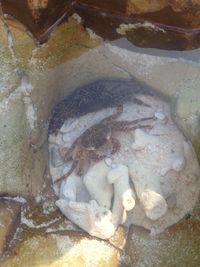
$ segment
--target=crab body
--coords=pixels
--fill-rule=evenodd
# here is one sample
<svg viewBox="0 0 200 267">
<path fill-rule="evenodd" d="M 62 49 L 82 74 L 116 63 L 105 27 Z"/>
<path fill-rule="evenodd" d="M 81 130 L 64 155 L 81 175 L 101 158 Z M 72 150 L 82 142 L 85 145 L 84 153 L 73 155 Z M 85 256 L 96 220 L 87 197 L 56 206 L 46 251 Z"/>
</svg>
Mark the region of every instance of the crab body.
<svg viewBox="0 0 200 267">
<path fill-rule="evenodd" d="M 122 120 L 122 121 L 116 119 L 123 111 L 123 107 L 119 106 L 116 113 L 112 115 L 107 117 L 98 123 L 94 125 L 89 128 L 74 141 L 70 148 L 63 147 L 60 151 L 61 156 L 66 163 L 72 157 L 73 162 L 68 172 L 64 175 L 56 180 L 56 182 L 66 178 L 75 170 L 78 176 L 82 176 L 85 172 L 85 167 L 86 163 L 89 164 L 92 162 L 97 162 L 103 159 L 116 153 L 120 150 L 120 143 L 118 139 L 112 136 L 116 131 L 125 131 L 123 132 L 134 130 L 138 128 L 152 128 L 149 124 L 145 125 L 140 123 L 143 121 L 153 120 L 155 117 L 148 117 L 135 120 L 131 121 Z"/>
</svg>

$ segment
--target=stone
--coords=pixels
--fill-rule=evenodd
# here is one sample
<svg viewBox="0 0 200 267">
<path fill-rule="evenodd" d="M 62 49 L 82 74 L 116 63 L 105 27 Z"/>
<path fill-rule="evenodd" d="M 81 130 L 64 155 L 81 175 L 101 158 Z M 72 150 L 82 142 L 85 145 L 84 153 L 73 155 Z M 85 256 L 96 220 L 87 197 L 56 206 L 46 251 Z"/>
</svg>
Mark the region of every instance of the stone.
<svg viewBox="0 0 200 267">
<path fill-rule="evenodd" d="M 161 1 L 155 0 L 151 1 L 145 0 L 128 0 L 127 5 L 127 12 L 129 15 L 132 14 L 138 14 L 151 12 L 155 12 L 160 10 L 168 6 L 168 0 L 159 0 Z"/>
<path fill-rule="evenodd" d="M 0 109 L 1 113 L 0 118 L 1 125 L 0 144 L 1 167 L 0 170 L 0 194 L 7 194 L 29 196 L 37 196 L 41 191 L 44 181 L 46 165 L 47 150 L 45 146 L 45 141 L 47 132 L 45 126 L 47 120 L 54 101 L 58 92 L 54 89 L 58 86 L 49 77 L 57 77 L 48 73 L 41 75 L 41 70 L 45 71 L 50 67 L 54 67 L 58 64 L 74 57 L 77 50 L 77 56 L 86 51 L 91 47 L 96 46 L 99 41 L 91 40 L 88 34 L 75 19 L 71 19 L 71 22 L 63 24 L 54 34 L 50 42 L 43 46 L 37 46 L 22 25 L 14 20 L 10 20 L 6 16 L 5 21 L 7 25 L 6 39 L 6 46 L 1 46 L 0 65 L 1 74 L 0 79 Z M 66 45 L 67 40 L 64 38 L 69 38 L 69 42 L 73 41 L 82 43 L 84 48 L 80 52 L 80 47 L 73 49 L 74 45 L 70 46 Z M 60 89 L 64 91 L 65 81 Z M 60 56 L 61 50 L 66 57 Z M 75 37 L 73 36 L 80 36 L 81 41 Z M 58 43 L 63 49 L 58 49 Z M 3 25 L 1 22 L 1 29 L 4 30 Z M 50 60 L 51 55 L 51 64 L 47 64 Z M 48 93 L 48 98 L 45 97 Z M 4 36 L 2 35 L 2 42 Z"/>
<path fill-rule="evenodd" d="M 96 200 L 100 206 L 110 209 L 111 207 L 111 203 L 113 196 L 113 188 L 110 182 L 110 186 L 107 178 L 108 170 L 109 172 L 109 167 L 103 160 L 91 167 L 84 177 L 84 182 L 85 186 L 91 197 L 91 198 Z"/>
<path fill-rule="evenodd" d="M 2 20 L 2 16 L 0 14 L 0 37 L 1 35 L 0 42 L 1 46 L 6 46 L 7 44 L 7 38 L 5 28 L 5 26 Z"/>
<path fill-rule="evenodd" d="M 127 215 L 126 212 L 131 210 L 134 208 L 135 204 L 136 196 L 133 190 L 130 186 L 129 181 L 129 171 L 127 166 L 120 164 L 115 164 L 113 168 L 108 172 L 107 176 L 108 182 L 109 184 L 113 184 L 114 188 L 114 193 L 112 210 L 113 218 L 113 224 L 117 227 L 121 224 L 123 224 L 126 220 Z"/>
<path fill-rule="evenodd" d="M 200 145 L 200 93 L 198 89 L 200 84 L 200 80 L 198 74 L 198 70 L 191 66 L 188 70 L 187 74 L 181 83 L 180 86 L 181 89 L 180 92 L 176 98 L 172 103 L 172 107 L 175 121 L 179 127 L 183 130 L 190 140 L 192 140 L 195 150 L 200 158 Z"/>
<path fill-rule="evenodd" d="M 115 248 L 106 242 L 100 241 L 101 240 L 90 239 L 85 235 L 81 233 L 69 232 L 65 232 L 65 234 L 48 234 L 44 235 L 40 234 L 36 234 L 28 237 L 18 244 L 8 258 L 7 258 L 2 267 L 24 267 L 28 266 L 31 267 L 35 266 L 54 267 L 60 266 L 81 267 L 88 267 L 92 266 L 97 267 L 103 266 L 107 267 L 111 266 L 115 267 L 119 266 L 119 258 L 120 254 Z"/>
<path fill-rule="evenodd" d="M 13 237 L 18 227 L 20 222 L 20 218 L 21 204 L 14 201 L 2 200 L 1 198 L 0 203 L 0 264 L 4 253 L 9 246 L 9 244 Z"/>
<path fill-rule="evenodd" d="M 200 1 L 198 0 L 192 0 L 189 2 L 188 2 L 184 0 L 168 0 L 168 2 L 174 11 L 178 12 L 187 10 L 193 8 L 191 7 L 195 8 L 199 8 L 197 7 L 200 6 Z"/>
<path fill-rule="evenodd" d="M 181 266 L 185 267 L 190 266 L 198 266 L 200 262 L 199 248 L 200 244 L 200 223 L 196 221 L 185 220 L 171 227 L 163 233 L 156 236 L 150 236 L 148 232 L 142 228 L 136 226 L 132 226 L 128 233 L 128 237 L 125 250 L 126 259 L 130 260 L 128 266 L 140 266 L 159 267 L 164 266 L 168 267 L 175 266 Z"/>
<path fill-rule="evenodd" d="M 111 156 L 110 164 L 107 165 L 107 158 L 96 163 L 89 159 L 82 168 L 87 170 L 79 177 L 75 170 L 60 183 L 54 183 L 55 191 L 59 198 L 57 205 L 66 217 L 90 234 L 105 239 L 111 237 L 120 224 L 130 225 L 135 224 L 150 230 L 152 234 L 161 232 L 184 217 L 195 205 L 198 200 L 200 179 L 199 175 L 200 167 L 195 153 L 191 144 L 184 136 L 171 119 L 169 104 L 156 96 L 139 95 L 137 99 L 146 104 L 144 105 L 128 102 L 123 104 L 123 111 L 117 121 L 137 121 L 136 126 L 132 131 L 111 128 L 111 136 L 120 142 L 120 149 Z M 73 122 L 69 131 L 64 131 L 63 135 L 68 135 L 66 147 L 70 147 L 74 140 L 92 126 L 108 117 L 112 108 L 107 108 L 94 113 L 89 113 L 74 119 L 77 123 Z M 60 177 L 67 173 L 71 167 L 73 160 L 63 162 L 63 170 Z M 104 145 L 96 151 L 108 155 L 110 147 Z M 58 179 L 52 169 L 52 164 L 50 160 L 50 171 L 53 183 Z M 79 134 L 74 138 L 74 132 Z M 144 123 L 144 118 L 148 118 Z"/>
</svg>

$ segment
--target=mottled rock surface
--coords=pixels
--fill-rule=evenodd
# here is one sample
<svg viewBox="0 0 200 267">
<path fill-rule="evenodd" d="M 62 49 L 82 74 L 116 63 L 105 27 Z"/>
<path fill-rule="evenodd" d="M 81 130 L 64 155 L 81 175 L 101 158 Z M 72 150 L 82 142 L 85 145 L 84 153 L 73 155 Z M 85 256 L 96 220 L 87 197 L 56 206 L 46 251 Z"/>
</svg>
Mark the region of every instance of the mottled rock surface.
<svg viewBox="0 0 200 267">
<path fill-rule="evenodd" d="M 0 58 L 0 68 L 1 72 L 0 79 L 0 163 L 0 194 L 8 193 L 14 195 L 20 194 L 25 196 L 30 195 L 36 196 L 41 190 L 46 170 L 46 154 L 45 145 L 40 149 L 37 148 L 45 142 L 45 125 L 52 107 L 52 103 L 59 95 L 59 91 L 54 89 L 59 86 L 57 78 L 51 77 L 55 82 L 52 83 L 52 87 L 47 86 L 50 81 L 48 75 L 44 75 L 45 71 L 71 59 L 80 55 L 99 43 L 99 39 L 92 39 L 89 35 L 78 22 L 76 18 L 72 18 L 69 22 L 62 25 L 45 45 L 41 46 L 36 45 L 31 37 L 28 35 L 23 26 L 15 21 L 4 18 L 4 20 L 0 20 L 0 28 L 2 45 L 0 49 L 1 53 Z M 45 83 L 40 77 L 45 77 Z M 39 79 L 39 84 L 36 83 Z"/>
<path fill-rule="evenodd" d="M 124 39 L 110 44 L 105 44 L 98 48 L 90 50 L 101 42 L 90 38 L 96 36 L 90 31 L 90 35 L 73 19 L 59 27 L 48 43 L 42 46 L 36 45 L 21 26 L 14 25 L 13 22 L 7 21 L 9 32 L 5 29 L 4 25 L 0 19 L 1 44 L 0 51 L 0 158 L 0 193 L 15 194 L 30 196 L 36 196 L 37 200 L 44 197 L 40 194 L 46 187 L 46 163 L 47 157 L 46 148 L 38 149 L 43 143 L 46 137 L 47 119 L 54 105 L 64 96 L 81 85 L 100 78 L 114 77 L 128 79 L 133 76 L 146 83 L 160 93 L 168 97 L 172 104 L 172 115 L 186 134 L 194 143 L 196 151 L 200 151 L 198 114 L 199 108 L 199 74 L 200 64 L 199 51 L 177 53 L 171 52 L 167 53 L 151 49 L 147 50 L 134 47 Z M 106 243 L 85 238 L 82 242 L 79 235 L 78 253 L 75 249 L 76 235 L 56 233 L 60 226 L 60 231 L 69 227 L 73 228 L 70 223 L 60 220 L 50 226 L 49 233 L 43 228 L 31 237 L 29 228 L 19 244 L 5 263 L 5 266 L 29 266 L 28 259 L 33 258 L 33 262 L 43 264 L 47 266 L 60 266 L 62 259 L 72 265 L 72 257 L 76 258 L 76 265 L 84 266 L 85 247 L 99 255 L 99 266 L 118 266 L 118 253 Z M 170 257 L 170 252 L 174 255 L 171 249 L 167 255 L 168 260 L 175 258 L 178 262 L 176 266 L 199 266 L 198 248 L 199 248 L 198 231 L 190 236 L 190 227 L 185 227 L 185 232 L 177 231 L 177 235 L 173 233 L 179 242 L 167 242 L 175 248 L 180 248 L 180 244 L 184 240 L 184 249 L 179 251 L 180 258 Z M 155 266 L 164 267 L 158 265 L 163 254 L 166 250 L 166 243 L 164 239 L 164 250 L 157 250 L 157 239 L 150 239 L 149 235 L 145 246 L 141 245 L 140 247 L 150 248 L 150 241 L 154 240 L 151 252 L 146 254 L 140 254 L 148 257 L 142 262 L 147 263 L 153 252 L 158 251 Z M 12 226 L 13 220 L 18 213 L 18 209 L 12 214 L 9 203 L 0 208 L 3 222 L 7 217 Z M 42 221 L 37 212 L 33 215 L 38 218 L 34 225 L 39 224 L 39 228 L 44 224 L 51 222 L 49 215 Z M 1 240 L 5 241 L 5 233 L 10 232 L 11 228 L 0 233 Z M 47 251 L 46 240 L 49 242 L 51 250 Z M 59 249 L 63 243 L 66 245 L 64 250 Z M 88 255 L 89 267 L 93 262 Z M 194 218 L 199 218 L 199 209 Z M 127 256 L 127 263 L 132 258 L 132 256 Z M 21 75 L 25 69 L 27 75 Z M 95 246 L 100 248 L 96 253 Z M 52 205 L 45 202 L 44 206 Z M 185 239 L 179 236 L 183 233 Z M 3 241 L 1 247 L 6 246 Z M 51 200 L 54 196 L 48 195 Z M 189 257 L 191 247 L 191 253 L 192 257 Z M 169 266 L 174 265 L 171 261 Z M 32 219 L 30 215 L 28 222 Z"/>
<path fill-rule="evenodd" d="M 5 201 L 1 200 L 0 203 L 0 265 L 1 263 L 1 258 L 4 252 L 8 247 L 11 240 L 12 239 L 17 227 L 18 227 L 20 219 L 20 207 L 21 207 L 20 203 L 15 202 L 11 201 Z"/>
<path fill-rule="evenodd" d="M 102 241 L 89 239 L 88 237 L 81 234 L 70 232 L 72 233 L 59 234 L 55 234 L 37 235 L 31 236 L 26 239 L 15 248 L 13 252 L 10 256 L 5 262 L 2 267 L 32 267 L 36 266 L 53 267 L 65 266 L 74 267 L 92 267 L 90 266 L 99 267 L 108 267 L 110 266 L 115 267 L 119 266 L 119 252 L 111 245 Z"/>
<path fill-rule="evenodd" d="M 168 5 L 168 1 L 166 0 L 159 0 L 161 1 L 155 0 L 151 1 L 147 0 L 128 0 L 127 5 L 127 13 L 130 14 L 140 13 L 153 12 L 161 10 L 161 9 L 166 7 Z"/>
<path fill-rule="evenodd" d="M 149 235 L 149 233 L 142 228 L 136 227 L 132 227 L 129 233 L 128 238 L 126 249 L 126 254 L 127 256 L 126 260 L 130 265 L 128 266 L 133 266 L 140 267 L 138 266 L 151 267 L 167 267 L 176 266 L 189 267 L 187 266 L 195 267 L 199 266 L 200 262 L 199 246 L 200 246 L 200 222 L 195 222 L 188 220 L 190 221 L 184 221 L 170 228 L 164 233 L 153 237 Z"/>
</svg>

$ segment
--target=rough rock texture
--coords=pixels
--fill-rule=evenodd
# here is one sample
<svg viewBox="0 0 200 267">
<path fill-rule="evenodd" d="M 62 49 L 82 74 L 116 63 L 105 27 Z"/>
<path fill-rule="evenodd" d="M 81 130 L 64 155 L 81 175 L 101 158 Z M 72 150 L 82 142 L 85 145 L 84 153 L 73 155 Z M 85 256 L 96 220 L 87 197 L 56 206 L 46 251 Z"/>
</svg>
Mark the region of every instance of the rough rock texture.
<svg viewBox="0 0 200 267">
<path fill-rule="evenodd" d="M 142 228 L 134 226 L 131 228 L 128 234 L 128 238 L 126 248 L 126 253 L 125 261 L 128 266 L 134 266 L 163 267 L 180 266 L 185 267 L 190 266 L 194 267 L 199 266 L 200 260 L 199 248 L 200 244 L 200 223 L 187 220 L 189 221 L 184 221 L 170 228 L 164 233 L 154 237 L 150 237 L 149 233 Z"/>
<path fill-rule="evenodd" d="M 151 1 L 147 0 L 128 0 L 127 5 L 127 12 L 129 15 L 132 14 L 144 13 L 149 12 L 153 12 L 158 11 L 167 6 L 168 6 L 168 0 L 159 0 L 161 1 L 155 0 Z"/>
<path fill-rule="evenodd" d="M 49 76 L 44 75 L 46 69 L 52 68 L 61 63 L 79 55 L 99 43 L 99 40 L 91 39 L 89 35 L 80 25 L 76 19 L 71 19 L 71 21 L 62 25 L 54 34 L 51 40 L 46 44 L 42 46 L 37 46 L 24 30 L 22 26 L 14 21 L 5 19 L 0 25 L 0 29 L 2 33 L 2 42 L 0 60 L 1 65 L 0 88 L 0 128 L 1 132 L 0 137 L 0 194 L 23 195 L 31 195 L 36 196 L 41 190 L 41 186 L 44 181 L 47 154 L 44 145 L 41 150 L 37 148 L 45 142 L 45 124 L 52 106 L 52 101 L 59 96 L 59 92 L 55 90 L 57 82 L 57 78 L 50 89 L 46 83 L 41 80 L 37 85 L 38 78 L 40 80 L 41 70 L 44 71 L 41 77 L 45 77 L 45 82 L 49 81 Z M 48 102 L 46 97 L 48 93 Z"/>
<path fill-rule="evenodd" d="M 148 107 L 126 102 L 123 106 L 123 112 L 116 121 L 130 121 L 137 119 L 157 116 L 156 120 L 149 120 L 143 124 L 152 127 L 149 131 L 139 127 L 134 131 L 121 131 L 116 129 L 112 129 L 112 136 L 120 142 L 120 150 L 113 155 L 109 155 L 110 147 L 108 143 L 103 147 L 108 149 L 100 151 L 110 157 L 111 164 L 107 163 L 108 159 L 93 164 L 88 158 L 85 163 L 90 162 L 90 168 L 83 173 L 82 177 L 78 177 L 76 173 L 80 164 L 71 175 L 60 184 L 59 200 L 55 203 L 65 216 L 91 235 L 101 238 L 106 239 L 113 235 L 112 223 L 115 227 L 126 222 L 126 225 L 135 224 L 150 229 L 152 233 L 158 233 L 182 219 L 195 205 L 198 200 L 200 180 L 200 169 L 197 158 L 191 145 L 173 123 L 170 116 L 170 108 L 167 103 L 155 97 L 141 95 L 137 97 L 150 106 Z M 58 152 L 69 147 L 87 129 L 112 114 L 110 109 L 103 110 L 76 118 L 67 120 L 60 131 L 61 138 L 56 138 L 50 135 L 49 156 L 49 164 L 53 182 L 68 172 L 72 164 L 70 161 L 64 162 Z M 55 189 L 57 194 L 59 183 L 55 184 Z M 73 158 L 75 163 L 76 151 Z M 100 153 L 99 148 L 96 153 Z"/>
<path fill-rule="evenodd" d="M 65 24 L 54 33 L 52 40 L 50 39 L 48 43 L 40 47 L 35 46 L 31 39 L 19 28 L 11 25 L 9 29 L 11 35 L 5 36 L 10 42 L 8 47 L 2 46 L 2 52 L 0 57 L 1 65 L 1 103 L 0 107 L 3 111 L 0 116 L 2 130 L 1 147 L 1 166 L 9 166 L 10 172 L 7 167 L 0 170 L 1 176 L 1 192 L 19 193 L 30 194 L 31 191 L 35 196 L 42 182 L 45 166 L 42 156 L 46 153 L 38 150 L 35 154 L 26 142 L 30 140 L 37 145 L 41 145 L 46 136 L 41 137 L 41 132 L 53 106 L 60 98 L 84 83 L 103 77 L 114 77 L 130 79 L 132 74 L 160 92 L 172 98 L 177 98 L 177 93 L 186 92 L 188 87 L 193 87 L 192 94 L 190 94 L 190 99 L 197 99 L 199 75 L 194 74 L 199 72 L 199 65 L 187 60 L 188 56 L 194 52 L 182 53 L 177 56 L 172 52 L 165 55 L 161 53 L 148 52 L 145 50 L 136 49 L 124 40 L 123 42 L 106 44 L 98 48 L 86 53 L 77 59 L 74 59 L 56 67 L 59 62 L 63 62 L 76 56 L 80 55 L 80 46 L 76 46 L 80 41 L 77 36 L 81 37 L 81 46 L 82 52 L 86 51 L 88 47 L 92 47 L 99 42 L 89 39 L 89 35 L 81 30 L 81 25 L 80 27 L 73 18 L 69 23 Z M 31 132 L 30 126 L 24 113 L 26 109 L 23 97 L 24 93 L 21 87 L 21 78 L 17 71 L 27 66 L 31 84 L 33 88 L 28 102 L 32 100 L 37 118 L 35 122 L 36 129 Z M 194 120 L 184 112 L 182 116 L 178 110 L 178 115 L 177 120 L 180 126 L 185 130 L 185 116 L 187 115 L 187 125 L 192 125 Z M 194 130 L 187 126 L 187 133 L 190 139 L 195 140 L 199 148 L 196 134 L 200 130 L 197 123 Z M 12 148 L 12 152 L 5 152 L 5 137 L 11 133 L 15 133 L 10 142 L 7 137 L 6 143 L 11 147 L 13 140 L 17 140 Z M 24 174 L 22 164 L 33 170 L 30 178 Z M 7 116 L 11 116 L 8 111 L 12 109 L 12 104 L 13 106 L 15 120 L 8 120 Z M 190 105 L 190 114 L 196 114 L 197 108 L 195 105 Z M 19 133 L 13 127 L 17 127 L 22 131 Z M 15 183 L 13 183 L 12 175 L 15 175 Z M 23 116 L 24 120 L 16 121 Z M 179 108 L 181 99 L 177 101 Z M 185 54 L 186 60 L 181 59 Z M 176 106 L 173 113 L 176 114 Z M 21 153 L 17 147 L 21 147 Z M 18 171 L 13 173 L 14 168 Z M 76 44 L 74 50 L 72 45 Z M 54 39 L 58 40 L 57 45 Z M 59 43 L 61 46 L 61 51 L 59 48 Z M 20 175 L 23 171 L 23 177 Z M 23 157 L 21 161 L 21 154 Z"/>
<path fill-rule="evenodd" d="M 119 252 L 113 247 L 109 244 L 102 241 L 89 239 L 88 237 L 82 234 L 74 233 L 67 233 L 63 234 L 53 234 L 41 235 L 37 234 L 26 239 L 14 249 L 13 253 L 10 256 L 5 262 L 2 267 L 28 267 L 42 266 L 57 267 L 61 266 L 80 267 L 88 267 L 92 266 L 97 267 L 102 267 L 100 266 L 108 267 L 110 266 L 115 267 L 119 266 Z"/>
<path fill-rule="evenodd" d="M 0 206 L 0 263 L 1 265 L 1 261 L 4 250 L 8 247 L 9 243 L 11 240 L 19 224 L 20 214 L 20 207 L 21 207 L 20 203 L 15 202 L 11 201 L 2 201 L 1 199 Z"/>
<path fill-rule="evenodd" d="M 169 5 L 170 4 L 174 11 L 183 11 L 187 10 L 187 9 L 192 7 L 195 8 L 200 5 L 200 1 L 198 0 L 192 0 L 188 1 L 184 0 L 168 0 Z"/>
<path fill-rule="evenodd" d="M 171 6 L 174 11 L 177 12 L 184 11 L 192 8 L 197 8 L 198 5 L 200 5 L 200 1 L 198 0 L 187 1 L 185 0 L 159 0 L 155 0 L 151 1 L 145 0 L 139 1 L 141 0 L 128 0 L 127 5 L 127 10 L 128 14 L 138 14 L 143 13 L 154 12 L 159 11 L 166 7 Z"/>
<path fill-rule="evenodd" d="M 198 156 L 200 159 L 200 91 L 196 89 L 199 88 L 200 84 L 199 75 L 199 70 L 198 70 L 192 66 L 190 66 L 187 71 L 187 75 L 180 84 L 180 90 L 177 96 L 174 100 L 172 106 L 174 114 L 174 118 L 176 122 L 185 132 L 192 140 L 195 145 Z"/>
</svg>

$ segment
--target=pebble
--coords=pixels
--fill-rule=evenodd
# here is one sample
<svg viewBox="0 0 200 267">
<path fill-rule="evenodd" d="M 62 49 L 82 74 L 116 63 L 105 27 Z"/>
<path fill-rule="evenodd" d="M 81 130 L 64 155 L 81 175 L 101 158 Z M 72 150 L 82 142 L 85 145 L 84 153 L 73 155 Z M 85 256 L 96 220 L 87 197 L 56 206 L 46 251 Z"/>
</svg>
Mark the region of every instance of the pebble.
<svg viewBox="0 0 200 267">
<path fill-rule="evenodd" d="M 155 112 L 154 116 L 158 119 L 160 120 L 164 120 L 166 117 L 164 113 L 160 112 Z"/>
</svg>

